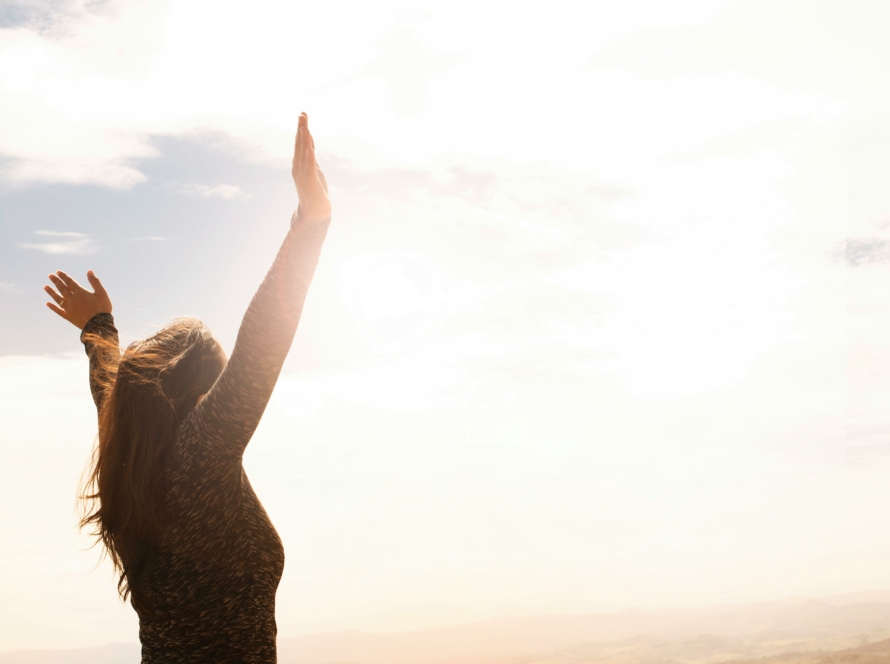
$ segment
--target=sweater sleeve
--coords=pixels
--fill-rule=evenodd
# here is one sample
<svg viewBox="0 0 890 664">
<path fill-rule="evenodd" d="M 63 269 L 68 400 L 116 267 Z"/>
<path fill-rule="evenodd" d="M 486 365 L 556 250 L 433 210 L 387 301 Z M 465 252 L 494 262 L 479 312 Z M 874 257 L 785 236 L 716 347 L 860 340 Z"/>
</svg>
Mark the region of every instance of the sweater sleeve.
<svg viewBox="0 0 890 664">
<path fill-rule="evenodd" d="M 313 277 L 330 220 L 312 225 L 303 225 L 294 212 L 288 233 L 270 269 L 253 298 L 245 314 L 229 361 L 215 384 L 192 412 L 192 425 L 200 438 L 214 451 L 226 457 L 240 459 L 264 412 L 294 338 L 310 283 Z"/>
<path fill-rule="evenodd" d="M 101 313 L 95 315 L 87 322 L 82 331 L 80 338 L 85 347 L 90 367 L 89 380 L 90 388 L 97 410 L 100 410 L 106 394 L 105 387 L 110 383 L 108 372 L 109 367 L 114 366 L 120 355 L 118 332 L 114 324 L 113 316 L 109 313 Z M 107 345 L 98 341 L 110 342 Z"/>
</svg>

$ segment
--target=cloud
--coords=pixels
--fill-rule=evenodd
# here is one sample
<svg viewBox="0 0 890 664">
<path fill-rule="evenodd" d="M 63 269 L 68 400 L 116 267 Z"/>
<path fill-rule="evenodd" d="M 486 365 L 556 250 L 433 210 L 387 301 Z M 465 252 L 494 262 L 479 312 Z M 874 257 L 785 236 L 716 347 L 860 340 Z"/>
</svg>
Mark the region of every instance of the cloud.
<svg viewBox="0 0 890 664">
<path fill-rule="evenodd" d="M 87 238 L 90 236 L 83 233 L 67 231 L 57 231 L 39 230 L 34 232 L 34 234 L 44 236 L 57 237 L 80 238 Z"/>
<path fill-rule="evenodd" d="M 845 244 L 845 256 L 847 264 L 852 267 L 855 267 L 868 264 L 874 264 L 890 262 L 890 241 L 874 238 L 870 238 L 861 240 L 848 238 Z"/>
<path fill-rule="evenodd" d="M 22 248 L 41 251 L 50 254 L 79 254 L 92 253 L 97 248 L 89 235 L 81 233 L 68 231 L 60 231 L 40 230 L 33 233 L 38 236 L 60 238 L 58 241 L 37 243 L 22 243 L 18 246 Z"/>
<path fill-rule="evenodd" d="M 50 31 L 68 19 L 92 13 L 98 13 L 108 4 L 107 0 L 9 0 L 0 5 L 0 29 L 22 27 L 43 32 Z"/>
<path fill-rule="evenodd" d="M 380 39 L 377 44 L 381 49 L 379 55 L 346 81 L 369 77 L 383 77 L 390 88 L 392 109 L 401 117 L 417 117 L 424 111 L 427 98 L 428 82 L 431 75 L 443 73 L 463 60 L 465 54 L 434 54 L 416 37 L 413 29 L 406 26 L 395 26 L 387 36 Z"/>
<path fill-rule="evenodd" d="M 870 16 L 836 3 L 804 3 L 797 0 L 743 0 L 729 4 L 711 23 L 633 32 L 594 54 L 587 64 L 589 69 L 616 67 L 628 68 L 647 77 L 664 78 L 680 76 L 692 72 L 712 74 L 728 71 L 742 72 L 786 88 L 798 88 L 833 93 L 852 90 L 878 92 L 872 82 L 883 76 L 883 64 L 886 60 L 887 44 L 881 28 L 890 17 L 887 6 L 874 2 L 869 9 Z M 827 25 L 833 26 L 829 35 L 825 29 Z"/>
<path fill-rule="evenodd" d="M 745 75 L 678 76 L 669 81 L 650 81 L 626 71 L 580 72 L 578 47 L 586 51 L 643 25 L 690 20 L 673 2 L 667 11 L 649 0 L 597 17 L 594 42 L 588 32 L 595 9 L 564 9 L 546 18 L 521 13 L 511 17 L 511 30 L 503 30 L 501 13 L 473 5 L 478 21 L 469 27 L 461 10 L 441 8 L 433 20 L 393 21 L 403 13 L 393 4 L 350 8 L 351 22 L 346 27 L 336 6 L 320 8 L 312 17 L 313 29 L 292 40 L 291 25 L 303 24 L 300 6 L 261 0 L 252 13 L 257 19 L 246 32 L 240 13 L 206 0 L 184 3 L 113 1 L 114 9 L 71 21 L 64 39 L 52 39 L 34 29 L 6 30 L 0 43 L 0 124 L 9 130 L 0 135 L 0 156 L 10 160 L 4 178 L 14 182 L 68 182 L 127 189 L 146 179 L 132 163 L 156 155 L 151 137 L 211 130 L 228 136 L 268 162 L 284 159 L 293 136 L 294 110 L 311 99 L 319 144 L 334 153 L 353 137 L 390 155 L 412 161 L 451 150 L 590 168 L 610 165 L 616 158 L 672 152 L 718 135 L 790 115 L 817 115 L 827 107 L 819 95 L 793 95 Z M 529 51 L 525 35 L 543 28 L 551 44 L 540 53 Z M 287 63 L 309 61 L 322 52 L 330 54 L 313 67 L 291 72 Z M 241 34 L 238 48 L 232 48 L 231 34 Z M 50 3 L 33 6 L 56 8 L 69 5 Z M 207 23 L 208 11 L 218 18 Z"/>
<path fill-rule="evenodd" d="M 131 241 L 140 242 L 144 241 L 153 242 L 158 242 L 167 241 L 168 238 L 161 236 L 141 236 L 139 237 L 135 237 L 128 239 Z"/>
<path fill-rule="evenodd" d="M 0 282 L 0 291 L 10 291 L 14 288 L 14 284 L 5 282 Z"/>
<path fill-rule="evenodd" d="M 766 149 L 784 153 L 792 150 L 799 141 L 801 135 L 814 125 L 811 118 L 805 115 L 794 115 L 776 120 L 766 121 L 744 129 L 709 139 L 694 148 L 686 149 L 664 157 L 669 160 L 684 161 L 696 160 L 711 156 L 731 156 L 743 158 L 759 150 Z"/>
<path fill-rule="evenodd" d="M 458 406 L 466 400 L 466 387 L 461 391 L 464 371 L 444 369 L 436 365 L 424 366 L 422 371 L 416 366 L 406 366 L 407 363 L 395 363 L 368 370 L 354 371 L 302 379 L 286 376 L 279 381 L 273 396 L 280 407 L 291 417 L 316 419 L 321 409 L 338 401 L 355 406 L 362 406 L 397 411 L 431 410 L 437 408 L 450 408 Z"/>
<path fill-rule="evenodd" d="M 487 241 L 519 242 L 535 253 L 546 243 L 568 248 L 590 231 L 590 222 L 594 219 L 608 227 L 608 211 L 611 206 L 636 194 L 635 187 L 603 181 L 592 173 L 575 171 L 543 164 L 515 164 L 503 159 L 489 159 L 469 154 L 451 153 L 420 164 L 379 160 L 363 164 L 332 158 L 324 166 L 328 181 L 336 184 L 350 199 L 372 210 L 397 200 L 405 213 L 399 216 L 414 227 L 418 218 L 432 219 L 447 211 L 445 223 L 474 228 L 486 235 Z M 604 226 L 597 229 L 598 241 L 602 243 Z"/>
<path fill-rule="evenodd" d="M 243 191 L 238 185 L 222 184 L 213 185 L 191 184 L 180 184 L 172 188 L 179 193 L 186 195 L 208 198 L 221 198 L 227 200 L 240 200 L 252 198 L 252 195 Z"/>
</svg>

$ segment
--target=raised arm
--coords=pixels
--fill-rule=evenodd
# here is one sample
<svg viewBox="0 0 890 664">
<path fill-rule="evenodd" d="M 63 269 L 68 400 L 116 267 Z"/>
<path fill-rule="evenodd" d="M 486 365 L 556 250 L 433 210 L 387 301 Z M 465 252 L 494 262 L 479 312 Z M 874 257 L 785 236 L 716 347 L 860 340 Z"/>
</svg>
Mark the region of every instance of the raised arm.
<svg viewBox="0 0 890 664">
<path fill-rule="evenodd" d="M 90 370 L 89 385 L 97 410 L 101 412 L 101 407 L 114 379 L 116 368 L 120 360 L 120 352 L 118 334 L 113 317 L 110 313 L 99 313 L 92 317 L 85 326 L 80 337 L 90 361 Z"/>
<path fill-rule="evenodd" d="M 292 217 L 290 227 L 276 258 L 245 313 L 232 354 L 221 376 L 191 414 L 191 424 L 210 447 L 230 458 L 240 458 L 261 418 L 292 343 L 331 217 L 331 206 L 324 177 L 315 160 L 314 143 L 308 128 L 308 119 L 304 113 L 299 120 L 292 171 L 300 201 L 299 207 Z"/>
<path fill-rule="evenodd" d="M 120 356 L 118 333 L 114 325 L 111 300 L 103 285 L 91 269 L 87 274 L 88 281 L 94 290 L 91 292 L 82 287 L 77 281 L 61 270 L 47 276 L 56 288 L 48 285 L 44 286 L 44 291 L 54 300 L 45 304 L 54 312 L 81 330 L 81 338 L 90 361 L 90 388 L 96 407 L 100 409 L 114 369 Z"/>
</svg>

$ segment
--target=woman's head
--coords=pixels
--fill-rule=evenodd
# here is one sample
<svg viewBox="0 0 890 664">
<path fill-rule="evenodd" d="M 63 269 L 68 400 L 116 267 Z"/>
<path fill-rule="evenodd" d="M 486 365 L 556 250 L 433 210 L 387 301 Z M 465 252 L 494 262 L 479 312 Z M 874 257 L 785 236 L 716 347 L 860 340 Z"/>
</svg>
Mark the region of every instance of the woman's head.
<svg viewBox="0 0 890 664">
<path fill-rule="evenodd" d="M 225 353 L 204 324 L 196 318 L 178 318 L 150 338 L 131 344 L 121 356 L 110 397 L 132 407 L 145 402 L 153 402 L 159 410 L 165 406 L 180 422 L 195 405 L 200 397 L 207 393 L 221 373 L 226 363 Z"/>
<path fill-rule="evenodd" d="M 119 590 L 123 598 L 138 588 L 140 573 L 154 549 L 165 489 L 164 466 L 178 427 L 202 396 L 209 391 L 225 367 L 226 357 L 221 347 L 201 321 L 193 318 L 179 318 L 146 340 L 131 344 L 122 355 L 106 340 L 96 335 L 84 339 L 98 346 L 97 358 L 106 365 L 93 375 L 107 377 L 99 417 L 99 438 L 83 497 L 86 507 L 80 526 L 94 525 L 94 533 L 105 546 L 119 574 Z"/>
</svg>

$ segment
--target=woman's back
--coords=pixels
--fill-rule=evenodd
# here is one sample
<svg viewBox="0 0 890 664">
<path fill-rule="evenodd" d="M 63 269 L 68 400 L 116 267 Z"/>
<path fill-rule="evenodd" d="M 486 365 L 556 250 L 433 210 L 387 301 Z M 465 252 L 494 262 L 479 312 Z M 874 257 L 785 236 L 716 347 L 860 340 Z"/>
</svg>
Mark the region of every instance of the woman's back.
<svg viewBox="0 0 890 664">
<path fill-rule="evenodd" d="M 159 538 L 157 554 L 145 568 L 142 589 L 132 600 L 140 616 L 140 633 L 144 662 L 276 662 L 275 593 L 284 568 L 284 551 L 280 538 L 252 488 L 240 461 L 218 455 L 203 441 L 201 421 L 190 417 L 180 427 L 167 469 L 168 491 L 162 515 L 164 526 Z"/>
</svg>

